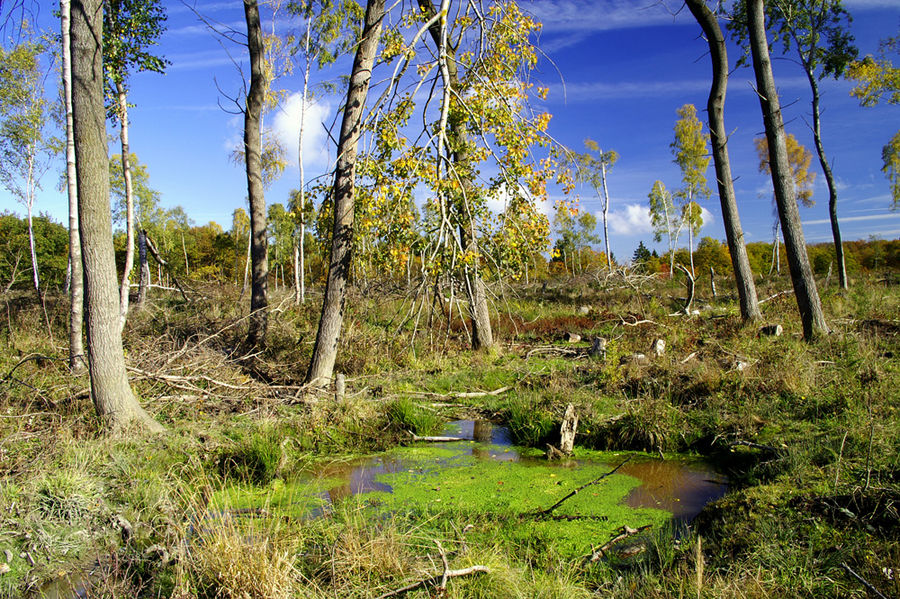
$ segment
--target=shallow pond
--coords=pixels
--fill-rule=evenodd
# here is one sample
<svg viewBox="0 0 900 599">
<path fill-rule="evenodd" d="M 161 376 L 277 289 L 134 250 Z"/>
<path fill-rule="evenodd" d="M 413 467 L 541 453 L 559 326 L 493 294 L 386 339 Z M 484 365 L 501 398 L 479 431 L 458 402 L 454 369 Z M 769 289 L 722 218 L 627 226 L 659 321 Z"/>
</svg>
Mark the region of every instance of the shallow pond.
<svg viewBox="0 0 900 599">
<path fill-rule="evenodd" d="M 451 512 L 458 521 L 518 519 L 518 534 L 530 538 L 535 536 L 561 543 L 565 555 L 579 555 L 611 537 L 623 524 L 633 528 L 670 522 L 685 523 L 694 518 L 707 503 L 724 495 L 728 481 L 701 460 L 677 457 L 660 458 L 635 452 L 601 452 L 578 450 L 569 461 L 547 461 L 539 451 L 512 446 L 507 429 L 484 421 L 456 421 L 441 435 L 460 439 L 452 442 L 418 443 L 376 456 L 325 466 L 312 478 L 289 482 L 277 481 L 265 488 L 238 486 L 225 490 L 215 498 L 216 509 L 249 511 L 260 508 L 301 518 L 317 517 L 333 509 L 334 505 L 353 497 L 366 506 L 384 513 L 401 514 L 415 518 Z M 604 475 L 621 464 L 616 473 L 582 489 L 548 514 L 537 515 L 576 489 Z"/>
</svg>

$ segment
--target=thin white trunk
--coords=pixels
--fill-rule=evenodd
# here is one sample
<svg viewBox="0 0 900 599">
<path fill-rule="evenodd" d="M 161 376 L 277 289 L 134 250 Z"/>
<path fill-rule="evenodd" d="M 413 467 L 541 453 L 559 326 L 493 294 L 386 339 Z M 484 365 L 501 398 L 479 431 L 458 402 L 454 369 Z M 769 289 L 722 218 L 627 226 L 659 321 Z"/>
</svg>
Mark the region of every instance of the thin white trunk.
<svg viewBox="0 0 900 599">
<path fill-rule="evenodd" d="M 608 214 L 610 201 L 607 184 L 605 161 L 603 159 L 603 154 L 602 149 L 598 149 L 601 159 L 601 182 L 603 190 L 603 196 L 602 215 L 604 234 L 605 248 L 608 270 L 611 271 L 612 267 L 609 241 L 608 224 Z"/>
<path fill-rule="evenodd" d="M 40 286 L 38 264 L 37 260 L 33 228 L 33 207 L 35 195 L 34 170 L 34 150 L 28 158 L 28 171 L 26 185 L 26 203 L 28 223 L 29 243 L 33 274 L 33 282 L 35 290 L 40 294 Z"/>
<path fill-rule="evenodd" d="M 185 268 L 185 276 L 189 276 L 189 268 L 188 255 L 186 249 L 184 233 L 182 230 L 181 235 L 182 247 L 184 256 Z"/>
<path fill-rule="evenodd" d="M 305 116 L 308 98 L 308 88 L 311 59 L 309 55 L 309 51 L 311 40 L 311 27 L 312 19 L 308 17 L 304 41 L 304 54 L 305 60 L 303 80 L 302 98 L 300 124 L 298 139 L 298 162 L 300 178 L 300 228 L 299 251 L 299 273 L 295 278 L 296 292 L 299 303 L 305 303 L 305 274 L 304 270 L 305 220 L 305 173 L 303 159 L 303 139 L 305 128 Z"/>
<path fill-rule="evenodd" d="M 124 329 L 128 311 L 130 288 L 130 276 L 134 260 L 134 211 L 133 192 L 129 154 L 127 100 L 123 85 L 117 82 L 116 86 L 118 106 L 118 115 L 120 123 L 121 157 L 126 206 L 126 253 L 120 290 L 120 330 Z"/>
</svg>

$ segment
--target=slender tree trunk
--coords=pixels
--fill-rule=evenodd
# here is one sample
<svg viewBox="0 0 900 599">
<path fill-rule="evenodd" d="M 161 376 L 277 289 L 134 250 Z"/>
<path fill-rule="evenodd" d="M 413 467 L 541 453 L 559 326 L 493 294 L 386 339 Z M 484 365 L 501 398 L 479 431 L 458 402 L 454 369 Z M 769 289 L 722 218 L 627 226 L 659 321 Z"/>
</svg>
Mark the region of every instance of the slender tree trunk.
<svg viewBox="0 0 900 599">
<path fill-rule="evenodd" d="M 252 235 L 252 231 L 248 230 L 246 255 L 244 261 L 243 282 L 240 296 L 242 299 L 245 294 L 249 284 L 249 278 L 251 258 Z"/>
<path fill-rule="evenodd" d="M 130 165 L 129 127 L 126 94 L 121 82 L 116 82 L 117 110 L 120 125 L 121 161 L 124 185 L 126 209 L 126 253 L 120 289 L 120 329 L 124 329 L 128 312 L 130 289 L 130 277 L 134 259 L 134 205 L 133 186 Z"/>
<path fill-rule="evenodd" d="M 295 259 L 295 268 L 299 263 L 299 276 L 295 275 L 296 303 L 305 303 L 305 271 L 304 267 L 305 223 L 305 173 L 303 161 L 303 137 L 305 129 L 305 114 L 307 106 L 310 69 L 310 59 L 309 54 L 312 20 L 307 18 L 306 30 L 304 41 L 304 54 L 305 60 L 302 95 L 301 118 L 298 139 L 298 162 L 300 177 L 300 225 L 299 254 L 299 262 Z"/>
<path fill-rule="evenodd" d="M 300 286 L 299 251 L 299 244 L 295 238 L 292 249 L 293 251 L 293 272 L 294 282 L 295 304 L 301 304 Z"/>
<path fill-rule="evenodd" d="M 38 299 L 42 301 L 40 285 L 39 270 L 37 258 L 33 228 L 33 206 L 34 202 L 33 175 L 33 165 L 34 159 L 29 157 L 28 178 L 26 183 L 27 191 L 26 203 L 30 254 L 33 274 L 33 286 L 38 295 Z"/>
<path fill-rule="evenodd" d="M 607 184 L 606 169 L 606 162 L 602 159 L 603 155 L 602 149 L 598 149 L 601 157 L 601 182 L 604 196 L 603 200 L 602 213 L 606 258 L 608 270 L 612 272 L 612 265 L 609 241 L 608 224 L 608 215 L 610 200 Z"/>
<path fill-rule="evenodd" d="M 244 0 L 244 10 L 248 33 L 248 44 L 251 67 L 251 80 L 244 110 L 244 137 L 246 169 L 250 212 L 252 277 L 249 328 L 247 341 L 250 346 L 264 345 L 267 331 L 267 286 L 268 280 L 266 211 L 262 175 L 261 152 L 261 112 L 265 94 L 265 78 L 263 70 L 264 50 L 257 0 Z"/>
<path fill-rule="evenodd" d="M 346 99 L 337 150 L 337 160 L 333 190 L 334 218 L 330 260 L 321 316 L 312 358 L 306 378 L 307 382 L 322 385 L 332 378 L 342 323 L 346 288 L 352 262 L 353 230 L 354 219 L 355 165 L 363 112 L 381 31 L 381 25 L 385 10 L 385 0 L 367 0 L 364 26 L 354 59 Z"/>
<path fill-rule="evenodd" d="M 84 269 L 87 312 L 88 347 L 92 398 L 98 415 L 108 429 L 117 432 L 135 422 L 154 432 L 163 428 L 142 409 L 132 392 L 127 377 L 121 337 L 118 324 L 119 306 L 109 198 L 108 165 L 102 58 L 102 6 L 100 0 L 71 0 L 71 32 L 73 123 L 77 172 L 80 236 Z"/>
<path fill-rule="evenodd" d="M 147 238 L 146 233 L 143 229 L 138 232 L 139 277 L 138 288 L 138 293 L 136 297 L 136 304 L 141 307 L 146 300 L 150 277 L 150 273 L 147 252 Z"/>
<path fill-rule="evenodd" d="M 709 46 L 713 73 L 713 80 L 707 104 L 710 134 L 717 184 L 727 241 L 737 288 L 742 319 L 746 322 L 762 319 L 758 298 L 746 248 L 735 195 L 727 145 L 727 133 L 724 123 L 724 106 L 727 86 L 728 64 L 725 40 L 716 16 L 707 6 L 703 0 L 686 0 L 687 5 L 703 30 Z"/>
<path fill-rule="evenodd" d="M 186 249 L 184 233 L 185 232 L 181 231 L 181 239 L 184 258 L 185 268 L 185 277 L 189 277 L 190 273 L 189 270 L 189 266 L 188 255 Z"/>
<path fill-rule="evenodd" d="M 812 112 L 814 141 L 818 156 L 826 181 L 829 193 L 829 214 L 832 231 L 840 285 L 841 289 L 848 289 L 848 283 L 841 235 L 837 212 L 837 185 L 832 171 L 827 159 L 821 136 L 820 101 L 820 94 L 818 85 L 814 75 L 808 65 L 803 63 L 812 89 Z"/>
<path fill-rule="evenodd" d="M 786 247 L 793 286 L 802 322 L 805 339 L 810 340 L 828 332 L 815 282 L 809 261 L 793 184 L 787 152 L 783 118 L 772 72 L 768 44 L 766 36 L 763 0 L 748 0 L 748 30 L 759 99 L 765 127 L 776 202 Z"/>
<path fill-rule="evenodd" d="M 473 349 L 490 349 L 494 344 L 485 284 L 478 271 L 477 261 L 473 267 L 466 265 L 462 268 L 463 280 L 466 290 L 473 330 L 472 339 Z M 446 37 L 446 2 L 441 9 L 444 14 L 440 20 L 429 27 L 429 32 L 435 44 L 442 67 L 441 71 L 445 88 L 445 96 L 460 87 L 457 61 L 454 49 L 449 46 Z M 463 191 L 462 196 L 453 203 L 459 219 L 460 242 L 465 251 L 477 254 L 477 245 L 474 230 L 474 223 L 463 223 L 468 213 L 464 198 L 472 196 L 471 186 L 465 178 L 462 182 Z M 453 139 L 452 161 L 456 164 L 468 164 L 471 160 L 469 154 L 468 131 L 457 122 L 450 122 L 449 127 L 449 137 Z M 437 11 L 432 0 L 418 0 L 419 7 L 428 16 L 436 15 Z"/>
</svg>

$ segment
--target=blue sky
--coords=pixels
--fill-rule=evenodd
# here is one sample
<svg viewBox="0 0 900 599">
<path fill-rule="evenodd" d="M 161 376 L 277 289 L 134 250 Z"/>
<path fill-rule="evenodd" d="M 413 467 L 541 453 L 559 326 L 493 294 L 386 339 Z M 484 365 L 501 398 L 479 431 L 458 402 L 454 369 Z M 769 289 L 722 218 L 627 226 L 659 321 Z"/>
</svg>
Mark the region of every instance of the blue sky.
<svg viewBox="0 0 900 599">
<path fill-rule="evenodd" d="M 553 114 L 549 131 L 557 140 L 578 150 L 588 136 L 621 156 L 608 178 L 611 198 L 610 243 L 618 259 L 629 259 L 640 240 L 653 247 L 646 206 L 651 185 L 660 178 L 670 190 L 680 186 L 680 173 L 669 150 L 679 106 L 695 103 L 703 120 L 710 75 L 707 46 L 689 12 L 677 2 L 660 3 L 653 0 L 535 0 L 521 5 L 544 23 L 539 45 L 544 55 L 532 79 L 551 90 L 545 107 Z M 245 49 L 213 35 L 183 3 L 164 1 L 170 20 L 158 51 L 172 62 L 165 76 L 144 72 L 131 78 L 131 145 L 141 162 L 148 166 L 153 187 L 160 191 L 165 206 L 182 205 L 196 224 L 214 220 L 228 230 L 233 209 L 245 205 L 246 185 L 242 169 L 229 162 L 229 153 L 241 136 L 242 117 L 224 111 L 235 106 L 225 94 L 238 95 L 242 85 L 238 67 L 249 70 Z M 823 81 L 823 139 L 840 186 L 838 211 L 845 240 L 900 237 L 900 212 L 891 212 L 888 182 L 881 171 L 881 148 L 900 126 L 900 106 L 861 107 L 849 94 L 851 85 L 844 81 Z M 751 85 L 752 71 L 744 67 L 731 73 L 725 116 L 740 213 L 748 241 L 770 241 L 773 218 L 770 184 L 758 171 L 753 139 L 763 133 L 759 105 Z M 876 52 L 879 40 L 899 33 L 900 5 L 896 0 L 855 0 L 844 3 L 855 18 L 851 27 L 862 54 Z M 777 60 L 774 66 L 788 128 L 809 148 L 813 148 L 809 122 L 809 89 L 803 73 L 790 61 Z M 300 106 L 297 96 L 289 95 L 282 107 L 265 117 L 289 150 L 290 166 L 266 194 L 267 202 L 284 202 L 299 182 L 296 142 Z M 308 113 L 304 148 L 307 179 L 328 172 L 334 152 L 321 123 L 331 126 L 340 98 L 323 96 Z M 807 242 L 830 241 L 825 181 L 819 172 L 815 184 L 815 207 L 801 209 Z M 245 28 L 240 1 L 198 2 L 195 8 L 209 19 L 242 32 Z M 66 200 L 57 189 L 53 170 L 45 178 L 35 208 L 65 222 Z M 724 239 L 718 197 L 702 202 L 707 220 L 700 235 Z M 591 189 L 582 189 L 581 205 L 588 210 L 600 210 Z M 37 22 L 55 28 L 49 2 L 42 5 Z M 5 190 L 0 192 L 0 208 L 24 212 Z M 278 81 L 291 95 L 300 91 L 299 75 Z M 350 62 L 344 59 L 318 78 L 346 74 Z M 278 33 L 299 26 L 282 17 L 275 20 Z M 272 28 L 271 11 L 263 6 L 264 27 Z M 729 44 L 729 58 L 734 64 L 738 49 Z M 545 211 L 561 193 L 553 190 Z"/>
</svg>

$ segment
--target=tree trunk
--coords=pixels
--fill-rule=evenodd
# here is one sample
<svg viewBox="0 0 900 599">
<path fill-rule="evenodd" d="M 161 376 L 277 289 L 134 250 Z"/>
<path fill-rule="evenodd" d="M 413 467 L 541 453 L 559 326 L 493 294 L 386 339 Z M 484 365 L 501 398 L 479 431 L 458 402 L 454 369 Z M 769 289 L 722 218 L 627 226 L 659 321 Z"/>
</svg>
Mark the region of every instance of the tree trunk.
<svg viewBox="0 0 900 599">
<path fill-rule="evenodd" d="M 300 227 L 299 252 L 295 245 L 295 269 L 299 264 L 299 275 L 295 274 L 295 283 L 296 303 L 305 303 L 305 272 L 304 268 L 305 222 L 305 173 L 303 161 L 303 149 L 302 145 L 305 126 L 305 113 L 307 105 L 310 67 L 309 47 L 310 49 L 312 19 L 308 17 L 304 41 L 304 54 L 305 60 L 302 96 L 301 119 L 298 137 L 298 162 L 300 177 Z M 297 253 L 299 253 L 299 262 L 297 258 Z"/>
<path fill-rule="evenodd" d="M 72 0 L 71 11 L 72 96 L 80 229 L 87 309 L 88 348 L 92 397 L 98 416 L 108 429 L 118 432 L 133 423 L 141 425 L 152 431 L 161 431 L 162 427 L 142 409 L 132 392 L 127 378 L 121 338 L 118 324 L 119 306 L 109 198 L 108 165 L 102 58 L 102 10 L 100 0 Z"/>
<path fill-rule="evenodd" d="M 307 382 L 321 385 L 327 383 L 332 377 L 342 323 L 346 287 L 349 276 L 352 258 L 354 211 L 355 169 L 358 142 L 361 134 L 361 122 L 378 45 L 386 0 L 368 0 L 363 31 L 354 58 L 338 143 L 334 185 L 333 189 L 334 217 L 331 253 L 321 316 L 312 358 L 306 378 Z"/>
<path fill-rule="evenodd" d="M 126 209 L 126 253 L 120 289 L 120 330 L 124 330 L 128 312 L 130 289 L 130 276 L 134 260 L 134 201 L 129 152 L 130 148 L 128 133 L 129 129 L 126 94 L 121 83 L 117 81 L 116 85 L 117 101 L 117 112 L 120 124 L 121 161 L 124 185 Z"/>
<path fill-rule="evenodd" d="M 601 182 L 604 196 L 603 200 L 602 213 L 604 236 L 605 248 L 608 271 L 612 272 L 612 265 L 609 241 L 608 226 L 608 214 L 610 201 L 608 192 L 605 161 L 603 159 L 602 149 L 598 149 L 601 159 Z"/>
<path fill-rule="evenodd" d="M 185 277 L 189 277 L 190 272 L 189 271 L 189 266 L 188 255 L 186 249 L 184 233 L 185 232 L 181 231 L 181 239 L 184 258 L 185 268 Z"/>
<path fill-rule="evenodd" d="M 463 266 L 463 280 L 466 289 L 473 332 L 472 339 L 473 349 L 490 349 L 493 345 L 493 337 L 489 314 L 485 285 L 479 274 L 476 260 L 475 267 Z M 435 44 L 440 60 L 445 68 L 441 68 L 446 95 L 460 87 L 457 62 L 454 49 L 449 46 L 446 39 L 446 11 L 441 20 L 432 24 L 429 28 L 429 32 Z M 461 183 L 463 188 L 462 197 L 453 203 L 459 218 L 460 244 L 466 253 L 473 252 L 477 255 L 476 235 L 469 228 L 474 228 L 474 223 L 464 223 L 468 213 L 464 198 L 472 195 L 471 184 L 465 178 Z M 449 122 L 449 133 L 455 142 L 451 157 L 455 164 L 467 164 L 471 161 L 469 153 L 468 131 L 458 122 Z M 437 13 L 432 0 L 418 0 L 419 7 L 428 18 Z"/>
<path fill-rule="evenodd" d="M 147 253 L 147 237 L 143 228 L 138 234 L 139 273 L 138 292 L 136 299 L 136 305 L 142 306 L 146 300 L 149 283 L 150 273 Z"/>
<path fill-rule="evenodd" d="M 26 184 L 27 191 L 26 200 L 29 242 L 29 246 L 33 275 L 33 282 L 34 288 L 37 293 L 39 301 L 42 301 L 40 285 L 39 272 L 33 228 L 33 207 L 35 196 L 33 168 L 34 170 L 34 157 L 32 152 L 32 156 L 28 161 L 28 174 Z"/>
<path fill-rule="evenodd" d="M 244 134 L 245 156 L 250 214 L 252 275 L 249 328 L 247 342 L 251 346 L 264 344 L 267 330 L 267 287 L 268 279 L 266 211 L 262 175 L 261 152 L 261 112 L 265 94 L 265 76 L 263 71 L 264 49 L 257 0 L 244 0 L 244 10 L 248 33 L 248 44 L 251 67 L 250 85 L 244 110 Z"/>
<path fill-rule="evenodd" d="M 687 5 L 703 30 L 709 44 L 713 73 L 713 80 L 707 104 L 709 126 L 717 183 L 727 242 L 734 272 L 743 322 L 749 322 L 762 319 L 752 271 L 750 265 L 739 215 L 730 167 L 730 160 L 727 147 L 727 133 L 724 123 L 724 106 L 727 86 L 728 64 L 725 40 L 715 14 L 708 8 L 703 0 L 686 0 Z"/>
<path fill-rule="evenodd" d="M 787 152 L 783 119 L 774 80 L 766 35 L 763 0 L 748 0 L 748 28 L 758 95 L 764 122 L 769 152 L 769 160 L 778 211 L 785 242 L 792 282 L 801 318 L 805 339 L 810 340 L 828 332 L 810 264 L 801 224 Z"/>
<path fill-rule="evenodd" d="M 814 141 L 818 156 L 826 181 L 829 193 L 829 214 L 832 231 L 840 285 L 841 289 L 847 289 L 848 285 L 845 262 L 840 229 L 837 213 L 837 185 L 832 171 L 827 159 L 821 137 L 820 110 L 820 94 L 818 84 L 812 71 L 806 63 L 803 63 L 812 89 L 812 112 Z"/>
</svg>

